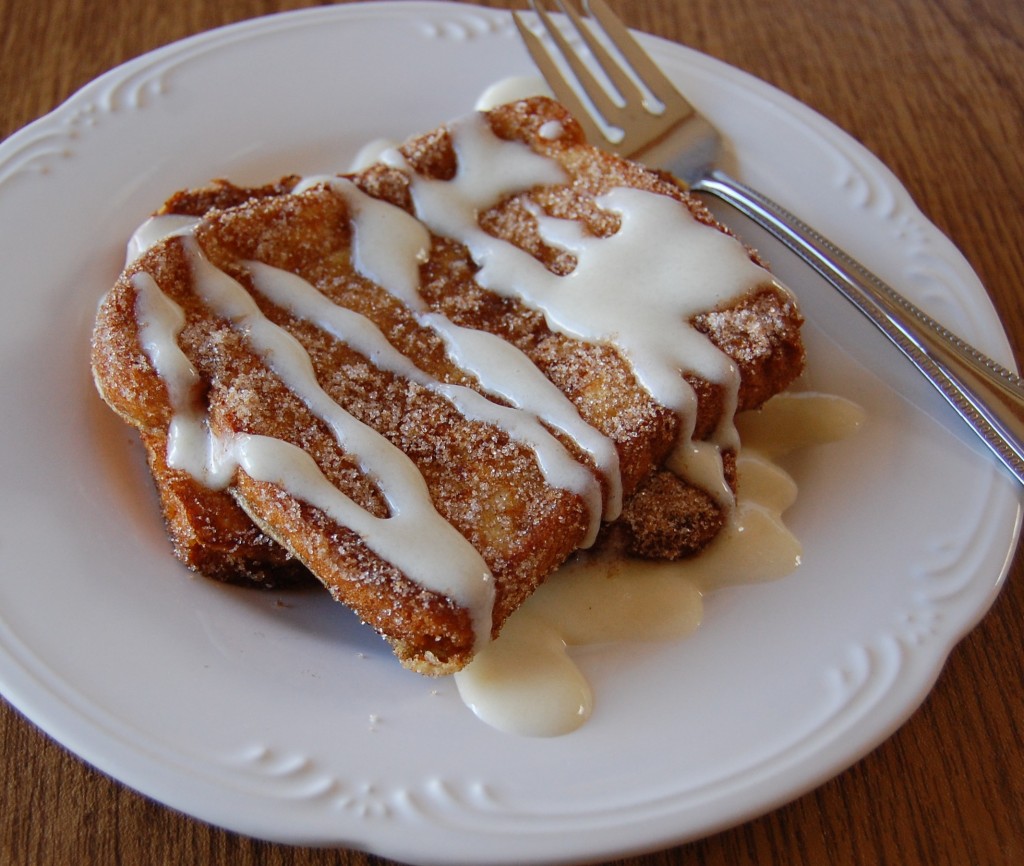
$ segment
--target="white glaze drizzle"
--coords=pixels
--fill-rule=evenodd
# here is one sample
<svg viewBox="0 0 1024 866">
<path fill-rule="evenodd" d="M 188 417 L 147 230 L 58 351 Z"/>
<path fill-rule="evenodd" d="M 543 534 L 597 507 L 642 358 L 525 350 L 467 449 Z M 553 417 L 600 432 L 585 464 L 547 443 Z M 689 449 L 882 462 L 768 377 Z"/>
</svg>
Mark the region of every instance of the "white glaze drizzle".
<svg viewBox="0 0 1024 866">
<path fill-rule="evenodd" d="M 126 257 L 126 266 L 130 264 L 147 250 L 159 242 L 176 235 L 182 235 L 191 233 L 200 220 L 196 217 L 176 214 L 163 214 L 150 217 L 141 224 L 135 231 L 127 244 Z"/>
<path fill-rule="evenodd" d="M 295 187 L 294 192 L 299 193 L 321 186 L 327 186 L 347 203 L 353 231 L 352 260 L 356 272 L 380 286 L 415 313 L 425 313 L 428 307 L 420 294 L 419 266 L 428 259 L 431 247 L 430 233 L 424 225 L 401 208 L 365 194 L 348 179 L 332 176 L 315 176 L 306 178 Z"/>
<path fill-rule="evenodd" d="M 350 209 L 353 232 L 353 263 L 357 273 L 376 283 L 398 299 L 412 312 L 419 324 L 435 331 L 444 341 L 450 358 L 459 368 L 476 376 L 481 389 L 564 433 L 592 458 L 609 494 L 603 511 L 593 507 L 593 493 L 585 493 L 591 508 L 592 524 L 585 547 L 590 545 L 598 530 L 600 517 L 613 521 L 621 512 L 622 490 L 618 453 L 612 440 L 584 421 L 570 399 L 542 374 L 526 354 L 499 336 L 483 331 L 459 326 L 438 313 L 431 312 L 420 293 L 419 265 L 429 256 L 431 238 L 425 226 L 401 208 L 365 194 L 349 180 L 335 177 L 313 177 L 302 180 L 296 192 L 324 185 L 343 198 Z M 558 486 L 580 492 L 578 486 L 553 481 Z"/>
<path fill-rule="evenodd" d="M 437 557 L 437 567 L 425 576 L 419 558 L 412 553 L 430 537 L 434 550 L 443 548 L 442 540 L 458 534 L 431 509 L 448 530 L 438 535 L 435 527 L 407 519 L 405 535 L 392 530 L 393 543 L 370 543 L 370 532 L 348 504 L 338 504 L 325 477 L 297 448 L 262 437 L 238 437 L 230 442 L 211 436 L 203 415 L 186 395 L 200 378 L 174 340 L 185 320 L 179 306 L 162 293 L 147 273 L 134 277 L 144 350 L 172 394 L 173 416 L 169 430 L 168 463 L 216 489 L 227 485 L 239 465 L 256 480 L 273 481 L 363 535 L 370 548 L 428 588 L 446 594 L 472 611 L 479 645 L 489 636 L 493 588 L 488 587 L 486 604 L 452 583 L 464 582 L 466 574 L 492 582 L 482 559 L 458 577 L 460 555 L 450 551 Z M 441 393 L 467 418 L 496 425 L 533 451 L 548 483 L 583 497 L 591 519 L 582 546 L 591 546 L 600 528 L 602 492 L 592 471 L 575 460 L 532 414 L 494 403 L 467 387 L 438 382 L 397 351 L 368 318 L 331 302 L 300 276 L 252 260 L 246 263 L 257 290 L 278 306 L 332 334 L 379 367 Z M 248 333 L 258 352 L 276 361 L 270 365 L 338 435 L 338 407 L 315 384 L 307 353 L 288 333 L 268 322 L 242 286 L 207 261 L 190 235 L 198 222 L 195 218 L 177 219 L 166 215 L 148 220 L 132 239 L 130 256 L 136 257 L 161 240 L 174 236 L 186 239 L 199 294 L 214 310 Z M 424 310 L 415 267 L 430 239 L 420 225 L 401 210 L 358 193 L 364 200 L 356 218 L 363 241 L 354 259 L 364 276 L 376 278 L 414 309 Z M 372 253 L 379 233 L 403 218 L 392 237 L 400 254 L 390 261 Z M 547 413 L 557 428 L 572 428 L 573 405 L 559 392 L 565 402 Z M 365 455 L 374 453 L 367 443 L 337 436 L 340 443 L 366 463 Z M 398 454 L 415 473 L 416 486 L 424 488 L 421 476 L 401 451 L 392 447 L 392 453 L 369 463 L 385 467 Z M 602 455 L 604 465 L 615 462 L 617 455 L 609 441 Z M 600 453 L 603 444 L 583 434 L 582 440 Z M 349 182 L 339 183 L 352 196 L 359 191 Z M 394 511 L 396 504 L 387 487 L 382 491 Z M 403 566 L 398 550 L 404 550 L 411 561 Z M 472 549 L 460 535 L 455 546 Z M 379 484 L 382 477 L 368 466 L 371 475 Z M 437 320 L 436 314 L 423 313 L 424 318 Z M 409 472 L 403 483 L 415 480 Z"/>
<path fill-rule="evenodd" d="M 570 436 L 596 463 L 609 493 L 603 516 L 616 517 L 622 500 L 615 445 L 583 422 L 573 404 L 518 350 L 495 336 L 460 327 L 429 310 L 419 291 L 419 266 L 429 254 L 432 232 L 465 244 L 479 269 L 476 278 L 482 286 L 542 312 L 551 329 L 589 342 L 613 344 L 629 359 L 639 379 L 657 401 L 679 412 L 686 426 L 673 462 L 729 505 L 731 496 L 721 477 L 719 448 L 739 446 L 731 420 L 739 380 L 733 362 L 687 323 L 692 316 L 726 303 L 772 277 L 750 261 L 740 243 L 695 221 L 683 205 L 668 197 L 626 188 L 613 189 L 597 203 L 621 218 L 621 229 L 606 239 L 587 235 L 577 223 L 534 212 L 543 240 L 574 255 L 578 264 L 569 275 L 554 275 L 527 253 L 482 231 L 477 216 L 509 194 L 567 180 L 561 165 L 521 144 L 497 139 L 480 114 L 449 125 L 459 165 L 453 180 L 437 181 L 414 174 L 396 149 L 385 150 L 380 160 L 409 172 L 415 215 L 364 194 L 347 179 L 311 177 L 297 191 L 325 183 L 347 200 L 353 223 L 353 261 L 356 271 L 386 289 L 443 339 L 452 360 L 477 377 L 484 392 L 501 398 L 516 408 L 501 407 L 469 389 L 437 382 L 398 353 L 370 321 L 330 302 L 302 278 L 255 262 L 247 264 L 259 290 L 275 303 L 333 333 L 376 364 L 439 392 L 469 417 L 496 423 L 533 449 L 550 484 L 582 494 L 591 508 L 591 541 L 600 521 L 600 492 L 590 471 L 574 462 L 537 419 Z M 181 235 L 191 257 L 199 293 L 212 310 L 245 331 L 256 352 L 331 430 L 380 487 L 393 514 L 383 521 L 358 506 L 331 485 L 308 456 L 287 443 L 258 436 L 213 437 L 188 395 L 197 377 L 183 354 L 170 348 L 185 318 L 144 273 L 135 276 L 144 351 L 168 385 L 174 410 L 168 460 L 211 486 L 224 485 L 238 466 L 257 479 L 276 482 L 360 533 L 370 548 L 424 586 L 447 595 L 472 612 L 479 644 L 489 638 L 493 580 L 478 553 L 431 507 L 423 478 L 404 454 L 338 406 L 317 384 L 308 354 L 289 333 L 270 322 L 241 285 L 208 262 L 191 236 L 195 218 L 165 216 L 148 221 L 129 243 L 129 261 L 166 236 Z M 712 447 L 690 442 L 696 397 L 681 375 L 687 371 L 725 386 L 730 401 Z M 709 447 L 719 456 L 717 466 L 707 455 Z M 425 537 L 445 540 L 425 547 Z"/>
<path fill-rule="evenodd" d="M 570 491 L 584 498 L 590 515 L 590 526 L 583 547 L 592 544 L 600 527 L 601 491 L 594 474 L 585 466 L 577 462 L 534 416 L 493 402 L 468 387 L 441 382 L 423 371 L 390 344 L 382 332 L 365 316 L 335 304 L 304 279 L 292 273 L 251 260 L 246 266 L 253 278 L 256 290 L 293 315 L 312 323 L 370 360 L 379 368 L 416 383 L 444 397 L 466 418 L 498 426 L 514 440 L 532 449 L 542 472 L 551 486 Z"/>
<path fill-rule="evenodd" d="M 721 447 L 739 447 L 731 422 L 738 388 L 738 372 L 731 360 L 688 323 L 694 315 L 725 305 L 760 284 L 775 284 L 771 274 L 751 261 L 741 243 L 716 229 L 699 223 L 683 204 L 667 196 L 630 188 L 616 188 L 596 200 L 599 206 L 621 217 L 621 228 L 607 239 L 590 236 L 577 221 L 556 219 L 536 213 L 541 236 L 548 243 L 573 254 L 578 264 L 568 275 L 556 275 L 528 253 L 487 233 L 478 224 L 478 214 L 511 193 L 566 180 L 560 165 L 521 144 L 502 140 L 492 133 L 483 115 L 475 114 L 452 123 L 449 128 L 459 167 L 454 178 L 443 182 L 411 173 L 411 192 L 416 215 L 430 230 L 464 243 L 480 269 L 475 278 L 485 288 L 520 301 L 542 314 L 552 330 L 590 342 L 613 344 L 628 358 L 639 380 L 658 402 L 676 411 L 687 425 L 682 440 L 690 439 L 696 406 L 695 394 L 681 374 L 689 372 L 726 387 L 727 403 L 715 441 Z M 398 150 L 384 152 L 381 161 L 408 172 L 410 168 Z"/>
<path fill-rule="evenodd" d="M 293 336 L 267 319 L 244 287 L 208 261 L 192 237 L 182 239 L 192 264 L 196 292 L 213 312 L 244 333 L 264 362 L 330 429 L 346 452 L 356 456 L 367 475 L 377 484 L 391 511 L 387 518 L 378 518 L 333 487 L 307 453 L 290 443 L 264 436 L 242 435 L 215 438 L 193 408 L 184 385 L 197 373 L 177 345 L 177 335 L 185 321 L 180 308 L 161 294 L 150 276 L 141 274 L 132 279 L 141 300 L 138 317 L 145 322 L 143 346 L 158 375 L 167 382 L 174 415 L 167 462 L 212 486 L 226 484 L 238 466 L 256 480 L 279 484 L 296 497 L 320 509 L 358 534 L 372 551 L 426 588 L 447 596 L 470 612 L 478 646 L 489 641 L 494 590 L 493 579 L 480 554 L 435 510 L 422 475 L 408 457 L 384 437 L 346 412 L 318 385 L 308 354 Z"/>
<path fill-rule="evenodd" d="M 594 460 L 595 467 L 605 481 L 607 494 L 603 517 L 610 521 L 618 518 L 622 507 L 622 483 L 618 452 L 613 441 L 583 420 L 574 404 L 533 363 L 526 354 L 497 335 L 484 331 L 461 327 L 439 314 L 427 314 L 420 319 L 435 330 L 445 342 L 448 355 L 462 369 L 474 375 L 487 393 L 505 400 L 513 406 L 535 416 L 566 435 Z"/>
<path fill-rule="evenodd" d="M 539 131 L 539 135 L 543 139 L 551 141 L 559 139 L 564 133 L 564 127 L 560 121 L 548 121 L 542 125 Z"/>
<path fill-rule="evenodd" d="M 491 85 L 479 96 L 474 106 L 477 111 L 487 111 L 508 103 L 535 96 L 544 96 L 554 98 L 550 88 L 542 77 L 538 75 L 529 76 L 510 76 Z"/>
<path fill-rule="evenodd" d="M 136 315 L 139 326 L 139 338 L 143 351 L 166 388 L 172 415 L 168 431 L 167 461 L 170 466 L 185 471 L 208 487 L 221 490 L 229 481 L 233 470 L 222 458 L 223 450 L 209 433 L 205 415 L 195 397 L 195 391 L 202 378 L 177 343 L 177 336 L 186 323 L 185 313 L 178 304 L 162 292 L 152 276 L 144 272 L 137 272 L 131 280 L 136 293 Z"/>
</svg>

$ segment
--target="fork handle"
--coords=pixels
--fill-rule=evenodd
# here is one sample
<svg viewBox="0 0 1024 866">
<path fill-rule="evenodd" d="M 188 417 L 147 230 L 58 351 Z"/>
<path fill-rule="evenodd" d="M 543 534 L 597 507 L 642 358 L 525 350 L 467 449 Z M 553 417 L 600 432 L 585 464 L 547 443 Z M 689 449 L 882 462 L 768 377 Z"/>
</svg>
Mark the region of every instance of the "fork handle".
<svg viewBox="0 0 1024 866">
<path fill-rule="evenodd" d="M 840 248 L 772 200 L 716 169 L 691 184 L 692 191 L 711 194 L 739 210 L 804 260 L 870 320 L 916 366 L 1019 481 L 1024 485 L 1024 380 L 946 329 Z"/>
</svg>

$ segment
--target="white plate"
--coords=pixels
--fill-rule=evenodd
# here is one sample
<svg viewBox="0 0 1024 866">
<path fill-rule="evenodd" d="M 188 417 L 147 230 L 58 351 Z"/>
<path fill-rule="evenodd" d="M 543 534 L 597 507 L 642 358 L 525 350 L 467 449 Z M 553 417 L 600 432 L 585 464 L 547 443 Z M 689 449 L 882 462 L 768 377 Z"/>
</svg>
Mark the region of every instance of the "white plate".
<svg viewBox="0 0 1024 866">
<path fill-rule="evenodd" d="M 189 578 L 171 559 L 135 438 L 95 397 L 86 363 L 94 305 L 117 274 L 130 230 L 170 192 L 221 175 L 243 182 L 343 169 L 366 139 L 405 136 L 466 112 L 488 83 L 533 70 L 505 14 L 461 5 L 404 3 L 328 7 L 247 22 L 157 50 L 100 78 L 53 113 L 0 144 L 0 252 L 7 294 L 2 336 L 3 581 L 0 585 L 0 683 L 4 696 L 53 737 L 113 777 L 174 808 L 241 833 L 287 842 L 351 846 L 416 863 L 533 863 L 613 856 L 672 844 L 760 814 L 834 775 L 886 737 L 924 698 L 953 643 L 984 613 L 997 593 L 1017 537 L 1020 503 L 1014 486 L 925 387 L 852 312 L 782 254 L 768 250 L 807 308 L 811 386 L 852 397 L 868 409 L 870 422 L 857 438 L 807 454 L 792 466 L 802 494 L 787 520 L 805 544 L 805 564 L 794 576 L 770 585 L 739 588 L 711 597 L 699 634 L 679 643 L 599 647 L 579 654 L 597 692 L 594 718 L 579 732 L 559 739 L 521 739 L 493 732 L 464 708 L 451 681 L 429 681 L 400 669 L 380 642 L 324 594 L 260 594 Z M 657 60 L 733 138 L 741 175 L 815 223 L 995 357 L 1010 363 L 1009 346 L 983 290 L 963 259 L 916 210 L 894 178 L 852 140 L 800 104 L 732 68 L 676 45 L 645 37 Z"/>
</svg>

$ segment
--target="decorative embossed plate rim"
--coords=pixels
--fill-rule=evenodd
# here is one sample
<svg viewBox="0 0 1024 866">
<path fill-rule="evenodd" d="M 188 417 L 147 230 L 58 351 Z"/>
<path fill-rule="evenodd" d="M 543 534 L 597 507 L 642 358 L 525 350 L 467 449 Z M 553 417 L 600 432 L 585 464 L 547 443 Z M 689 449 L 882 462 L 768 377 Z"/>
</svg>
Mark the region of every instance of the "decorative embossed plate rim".
<svg viewBox="0 0 1024 866">
<path fill-rule="evenodd" d="M 168 46 L 115 69 L 0 146 L 0 254 L 10 290 L 2 328 L 5 480 L 2 527 L 6 570 L 0 589 L 0 686 L 5 697 L 54 738 L 115 778 L 175 808 L 238 832 L 284 842 L 352 846 L 415 863 L 531 863 L 611 857 L 690 839 L 766 811 L 836 774 L 888 735 L 924 698 L 952 645 L 983 615 L 998 591 L 1017 540 L 1020 510 L 1016 488 L 960 430 L 949 411 L 852 312 L 752 228 L 724 215 L 766 252 L 800 296 L 809 319 L 810 386 L 860 400 L 871 419 L 858 437 L 793 461 L 802 496 L 786 519 L 805 543 L 805 565 L 782 582 L 721 592 L 708 600 L 705 627 L 684 643 L 592 648 L 577 654 L 597 692 L 595 717 L 577 734 L 553 740 L 518 739 L 495 733 L 470 716 L 449 681 L 427 681 L 399 669 L 380 642 L 322 594 L 258 594 L 186 578 L 170 558 L 134 437 L 94 397 L 87 369 L 87 342 L 96 301 L 118 272 L 129 232 L 168 192 L 218 176 L 261 182 L 283 173 L 342 170 L 365 140 L 420 131 L 469 110 L 485 85 L 532 69 L 505 14 L 463 5 L 406 2 L 320 8 L 242 23 Z M 855 142 L 804 106 L 731 67 L 669 42 L 643 37 L 656 58 L 733 140 L 738 173 L 814 222 L 1004 363 L 1013 361 L 997 317 L 966 261 L 915 208 L 895 178 Z"/>
</svg>

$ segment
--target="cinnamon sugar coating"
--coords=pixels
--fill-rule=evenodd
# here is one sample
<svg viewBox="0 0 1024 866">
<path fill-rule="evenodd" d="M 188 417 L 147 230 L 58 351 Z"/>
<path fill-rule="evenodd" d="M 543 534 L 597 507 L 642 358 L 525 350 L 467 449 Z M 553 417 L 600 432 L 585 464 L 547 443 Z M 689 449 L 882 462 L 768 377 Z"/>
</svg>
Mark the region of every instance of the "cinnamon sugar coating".
<svg viewBox="0 0 1024 866">
<path fill-rule="evenodd" d="M 471 659 L 474 643 L 469 613 L 449 598 L 426 590 L 370 550 L 357 534 L 280 486 L 237 471 L 224 490 L 212 490 L 166 463 L 168 430 L 173 412 L 167 390 L 142 349 L 133 276 L 145 271 L 185 313 L 178 344 L 201 377 L 194 398 L 215 434 L 269 436 L 301 447 L 336 488 L 373 514 L 388 516 L 387 496 L 328 428 L 248 344 L 244 333 L 214 314 L 199 297 L 183 241 L 173 238 L 156 244 L 128 267 L 101 305 L 93 337 L 93 376 L 104 400 L 143 436 L 175 553 L 190 568 L 218 579 L 275 585 L 313 576 L 387 639 L 404 665 L 429 675 L 457 670 Z M 274 304 L 256 289 L 245 263 L 254 260 L 300 276 L 333 302 L 367 317 L 399 351 L 440 382 L 479 388 L 475 378 L 452 362 L 441 339 L 390 293 L 355 272 L 350 214 L 345 200 L 325 185 L 295 193 L 296 177 L 260 187 L 242 189 L 224 181 L 173 196 L 160 212 L 202 217 L 193 235 L 207 260 L 243 285 L 268 319 L 297 339 L 309 356 L 318 382 L 331 399 L 406 454 L 420 471 L 437 511 L 483 556 L 496 586 L 492 633 L 586 538 L 589 514 L 581 496 L 548 483 L 532 451 L 492 424 L 468 419 L 435 391 L 381 368 L 317 326 Z M 624 512 L 634 549 L 643 555 L 673 557 L 698 552 L 719 531 L 722 516 L 708 495 L 657 469 L 679 437 L 681 420 L 641 388 L 627 362 L 612 345 L 592 345 L 551 331 L 540 313 L 481 288 L 467 249 L 451 239 L 433 237 L 429 257 L 420 267 L 420 291 L 427 306 L 459 325 L 498 335 L 521 350 L 574 404 L 585 421 L 614 441 L 627 497 L 640 493 Z M 487 114 L 496 135 L 523 142 L 564 166 L 570 181 L 514 195 L 479 216 L 483 229 L 530 252 L 554 273 L 569 273 L 575 261 L 543 241 L 531 209 L 582 222 L 593 235 L 613 235 L 619 224 L 594 199 L 624 184 L 670 196 L 685 204 L 697 219 L 722 230 L 707 210 L 669 178 L 586 146 L 578 127 L 558 104 L 539 98 L 505 106 Z M 739 409 L 754 408 L 793 381 L 803 367 L 799 312 L 789 297 L 768 284 L 726 308 L 704 312 L 692 324 L 734 360 L 741 373 Z M 458 159 L 444 128 L 406 142 L 401 151 L 413 169 L 434 178 L 452 178 Z M 378 164 L 350 178 L 365 193 L 411 211 L 409 179 L 401 170 Z M 726 404 L 720 387 L 687 375 L 698 396 L 695 436 L 706 437 L 715 429 Z M 541 126 L 555 119 L 565 130 L 556 140 L 540 136 Z M 592 462 L 568 437 L 556 434 L 583 465 Z"/>
</svg>

